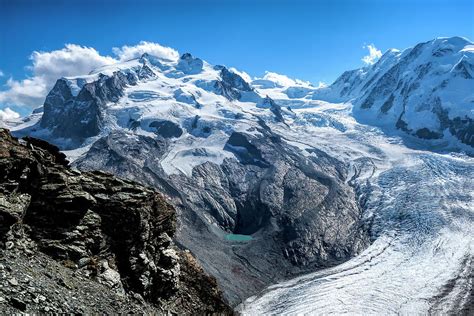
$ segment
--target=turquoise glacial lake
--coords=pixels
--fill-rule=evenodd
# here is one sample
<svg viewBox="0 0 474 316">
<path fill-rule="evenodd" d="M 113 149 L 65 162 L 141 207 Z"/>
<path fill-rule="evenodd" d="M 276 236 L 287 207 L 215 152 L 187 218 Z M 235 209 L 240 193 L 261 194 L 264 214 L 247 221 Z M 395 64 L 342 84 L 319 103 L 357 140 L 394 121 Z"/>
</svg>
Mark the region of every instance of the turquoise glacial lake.
<svg viewBox="0 0 474 316">
<path fill-rule="evenodd" d="M 252 240 L 252 236 L 247 235 L 235 234 L 229 234 L 225 236 L 226 239 L 230 241 L 244 242 L 248 242 L 248 241 Z"/>
</svg>

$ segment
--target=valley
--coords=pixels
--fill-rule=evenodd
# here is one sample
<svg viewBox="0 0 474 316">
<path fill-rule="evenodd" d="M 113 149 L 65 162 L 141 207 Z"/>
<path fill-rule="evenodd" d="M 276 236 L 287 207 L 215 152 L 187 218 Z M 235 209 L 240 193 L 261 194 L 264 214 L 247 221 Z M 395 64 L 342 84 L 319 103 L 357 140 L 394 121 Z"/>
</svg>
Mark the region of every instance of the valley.
<svg viewBox="0 0 474 316">
<path fill-rule="evenodd" d="M 215 277 L 228 303 L 244 315 L 267 314 L 335 313 L 380 314 L 471 313 L 473 306 L 473 261 L 474 123 L 474 45 L 463 37 L 433 39 L 402 51 L 388 50 L 375 64 L 343 73 L 331 86 L 318 87 L 275 74 L 253 79 L 239 70 L 209 63 L 188 53 L 174 60 L 160 58 L 146 53 L 137 58 L 101 67 L 82 76 L 59 78 L 46 98 L 44 105 L 30 116 L 4 123 L 16 137 L 36 137 L 55 144 L 65 153 L 75 169 L 85 172 L 101 170 L 155 189 L 164 194 L 177 213 L 176 245 L 191 252 L 207 274 Z"/>
</svg>

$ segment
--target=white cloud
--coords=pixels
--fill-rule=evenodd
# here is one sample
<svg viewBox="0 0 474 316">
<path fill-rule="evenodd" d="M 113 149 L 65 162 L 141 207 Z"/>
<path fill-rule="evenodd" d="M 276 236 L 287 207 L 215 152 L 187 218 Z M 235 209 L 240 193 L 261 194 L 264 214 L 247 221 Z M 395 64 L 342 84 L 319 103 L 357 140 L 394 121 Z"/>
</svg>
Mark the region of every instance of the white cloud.
<svg viewBox="0 0 474 316">
<path fill-rule="evenodd" d="M 368 44 L 370 45 L 363 46 L 363 48 L 367 48 L 369 51 L 369 55 L 363 57 L 361 60 L 368 65 L 372 65 L 373 64 L 382 56 L 382 52 L 375 47 L 374 44 Z"/>
<path fill-rule="evenodd" d="M 73 44 L 66 44 L 64 48 L 47 52 L 41 51 L 34 51 L 30 57 L 32 64 L 26 68 L 32 71 L 31 76 L 23 80 L 15 80 L 11 78 L 6 82 L 6 89 L 0 92 L 0 103 L 10 105 L 23 106 L 31 109 L 42 105 L 47 94 L 59 78 L 84 75 L 99 67 L 138 57 L 145 53 L 167 60 L 177 60 L 179 56 L 178 52 L 171 48 L 162 46 L 156 43 L 146 42 L 142 41 L 137 46 L 123 46 L 120 48 L 115 47 L 113 50 L 115 57 L 101 55 L 98 51 L 91 47 L 86 47 Z M 0 70 L 0 76 L 3 74 Z"/>
<path fill-rule="evenodd" d="M 0 103 L 11 104 L 9 105 L 25 106 L 30 108 L 34 108 L 40 106 L 44 100 L 47 93 L 49 87 L 43 77 L 32 77 L 32 78 L 19 81 L 14 80 L 10 78 L 7 82 L 7 90 L 0 92 Z"/>
<path fill-rule="evenodd" d="M 18 113 L 12 110 L 8 107 L 4 109 L 0 109 L 0 120 L 9 120 L 19 118 L 20 116 Z"/>
<path fill-rule="evenodd" d="M 139 57 L 143 54 L 146 53 L 166 60 L 173 61 L 177 60 L 179 58 L 179 54 L 176 50 L 169 47 L 166 47 L 156 43 L 141 41 L 138 45 L 132 46 L 122 46 L 121 48 L 115 47 L 113 49 L 114 54 L 116 54 L 119 60 L 122 61 L 128 60 Z"/>
<path fill-rule="evenodd" d="M 34 52 L 30 58 L 33 62 L 32 68 L 34 76 L 40 76 L 45 77 L 46 80 L 56 80 L 61 77 L 66 76 L 73 76 L 87 74 L 92 70 L 103 65 L 112 64 L 116 62 L 114 58 L 107 56 L 102 56 L 94 48 L 81 46 L 72 44 L 67 44 L 65 48 L 49 52 Z"/>
<path fill-rule="evenodd" d="M 0 77 L 3 77 L 4 75 L 3 71 L 1 69 L 0 71 Z"/>
<path fill-rule="evenodd" d="M 284 75 L 283 75 L 273 72 L 266 71 L 264 76 L 263 79 L 271 81 L 281 86 L 287 87 L 292 86 L 305 86 L 310 87 L 311 83 L 309 82 L 297 79 L 292 79 Z"/>
<path fill-rule="evenodd" d="M 71 44 L 67 44 L 63 49 L 46 52 L 35 51 L 30 57 L 32 65 L 26 67 L 32 71 L 32 76 L 26 79 L 18 81 L 11 78 L 6 82 L 7 90 L 0 91 L 0 102 L 20 106 L 25 106 L 31 108 L 41 106 L 47 94 L 57 80 L 62 77 L 83 75 L 98 67 L 116 62 L 114 58 L 107 56 L 102 56 L 93 48 Z"/>
</svg>

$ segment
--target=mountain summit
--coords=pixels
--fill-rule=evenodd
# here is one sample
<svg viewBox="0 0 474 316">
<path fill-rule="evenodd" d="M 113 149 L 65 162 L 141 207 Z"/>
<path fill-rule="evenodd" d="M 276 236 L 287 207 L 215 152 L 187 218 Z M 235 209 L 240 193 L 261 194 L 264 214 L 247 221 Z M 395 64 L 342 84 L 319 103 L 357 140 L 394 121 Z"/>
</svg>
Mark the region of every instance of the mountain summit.
<svg viewBox="0 0 474 316">
<path fill-rule="evenodd" d="M 403 51 L 389 50 L 373 65 L 360 69 L 345 72 L 329 87 L 315 92 L 311 97 L 341 101 L 351 101 L 354 105 L 354 115 L 362 121 L 381 126 L 392 127 L 423 139 L 447 139 L 454 138 L 474 148 L 474 44 L 463 38 L 453 37 L 451 38 L 440 38 L 420 44 Z"/>
</svg>

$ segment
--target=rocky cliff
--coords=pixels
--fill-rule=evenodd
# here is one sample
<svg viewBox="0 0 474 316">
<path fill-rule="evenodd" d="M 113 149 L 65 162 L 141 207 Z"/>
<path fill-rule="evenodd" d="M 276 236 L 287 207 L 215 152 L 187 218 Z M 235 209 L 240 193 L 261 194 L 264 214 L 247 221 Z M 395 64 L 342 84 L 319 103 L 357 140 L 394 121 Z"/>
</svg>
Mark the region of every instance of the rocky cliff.
<svg viewBox="0 0 474 316">
<path fill-rule="evenodd" d="M 222 298 L 215 280 L 205 275 L 189 251 L 177 250 L 172 240 L 176 227 L 176 212 L 164 197 L 150 189 L 130 181 L 121 180 L 103 172 L 80 172 L 70 169 L 64 155 L 55 147 L 43 141 L 31 138 L 19 139 L 13 138 L 6 129 L 0 129 L 0 310 L 7 313 L 30 312 L 88 313 L 174 313 L 183 314 L 206 313 L 232 313 Z"/>
</svg>

